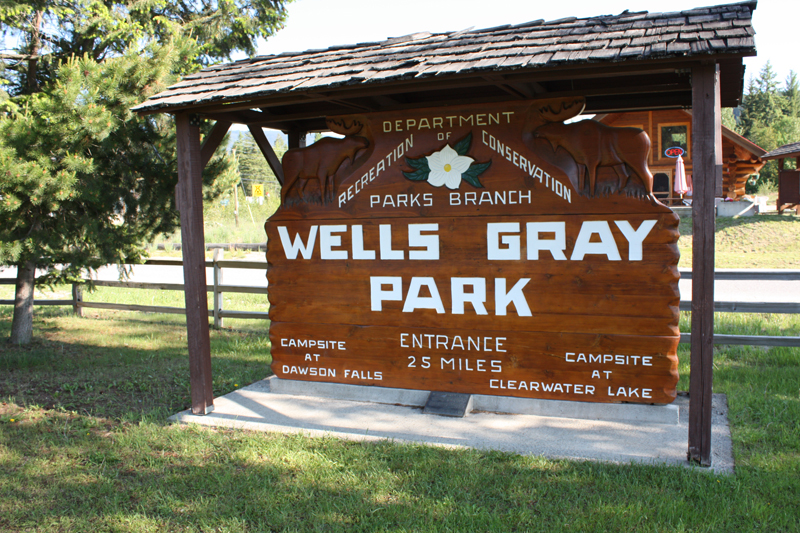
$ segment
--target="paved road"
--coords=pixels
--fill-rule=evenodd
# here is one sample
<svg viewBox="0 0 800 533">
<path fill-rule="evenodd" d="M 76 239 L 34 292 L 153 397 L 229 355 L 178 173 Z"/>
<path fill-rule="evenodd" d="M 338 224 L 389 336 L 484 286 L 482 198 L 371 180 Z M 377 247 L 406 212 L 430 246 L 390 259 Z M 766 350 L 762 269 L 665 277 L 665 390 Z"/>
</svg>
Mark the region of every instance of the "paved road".
<svg viewBox="0 0 800 533">
<path fill-rule="evenodd" d="M 800 281 L 715 281 L 715 301 L 754 302 L 800 302 Z M 146 282 L 183 283 L 183 269 L 177 266 L 137 265 L 133 270 L 131 281 Z M 262 270 L 225 268 L 223 284 L 262 287 L 267 287 L 266 271 Z M 119 272 L 116 266 L 103 267 L 97 274 L 96 279 L 105 280 L 119 280 Z M 679 282 L 682 300 L 690 301 L 692 281 L 688 280 Z M 14 278 L 15 268 L 0 267 L 0 278 Z M 213 269 L 207 268 L 207 281 L 211 283 Z M 253 260 L 262 260 L 264 254 L 259 254 L 259 258 Z"/>
<path fill-rule="evenodd" d="M 142 265 L 135 265 L 130 280 L 140 282 L 183 283 L 183 268 L 178 266 Z M 267 287 L 266 270 L 266 263 L 264 263 L 264 270 L 227 268 L 223 269 L 223 283 L 229 285 L 237 285 L 259 287 Z M 119 274 L 117 266 L 108 266 L 99 270 L 95 279 L 102 280 L 119 280 Z M 211 284 L 213 280 L 212 268 L 206 268 L 207 283 Z M 260 260 L 263 260 L 263 254 L 261 254 Z"/>
</svg>

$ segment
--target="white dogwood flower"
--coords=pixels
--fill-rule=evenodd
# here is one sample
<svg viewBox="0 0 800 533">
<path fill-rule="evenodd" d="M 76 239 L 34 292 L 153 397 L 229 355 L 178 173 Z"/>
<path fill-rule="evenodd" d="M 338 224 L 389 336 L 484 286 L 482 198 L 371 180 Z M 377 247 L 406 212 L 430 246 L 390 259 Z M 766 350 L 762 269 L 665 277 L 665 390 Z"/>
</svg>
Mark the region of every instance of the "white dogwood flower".
<svg viewBox="0 0 800 533">
<path fill-rule="evenodd" d="M 427 156 L 427 160 L 430 171 L 428 181 L 433 186 L 438 187 L 445 185 L 450 189 L 458 189 L 462 180 L 462 175 L 470 166 L 474 160 L 466 156 L 461 156 L 452 148 L 447 144 L 442 150 Z"/>
</svg>

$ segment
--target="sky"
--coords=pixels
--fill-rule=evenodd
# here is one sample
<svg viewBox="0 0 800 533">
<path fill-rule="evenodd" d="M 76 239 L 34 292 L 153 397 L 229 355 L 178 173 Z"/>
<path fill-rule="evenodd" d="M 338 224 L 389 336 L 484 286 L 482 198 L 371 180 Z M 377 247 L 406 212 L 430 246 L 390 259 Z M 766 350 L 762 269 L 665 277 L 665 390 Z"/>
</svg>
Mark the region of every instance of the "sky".
<svg viewBox="0 0 800 533">
<path fill-rule="evenodd" d="M 263 55 L 330 47 L 336 45 L 370 42 L 425 31 L 436 33 L 461 30 L 471 27 L 478 29 L 508 24 L 517 24 L 539 19 L 552 20 L 572 16 L 582 18 L 601 15 L 616 15 L 626 10 L 656 12 L 676 11 L 734 2 L 694 0 L 655 1 L 651 0 L 500 0 L 296 0 L 288 6 L 287 26 L 266 42 L 260 42 L 259 54 Z M 795 43 L 800 27 L 800 0 L 759 0 L 752 22 L 756 33 L 757 57 L 745 59 L 745 80 L 757 75 L 768 59 L 782 84 L 791 69 L 800 73 L 800 49 Z"/>
</svg>

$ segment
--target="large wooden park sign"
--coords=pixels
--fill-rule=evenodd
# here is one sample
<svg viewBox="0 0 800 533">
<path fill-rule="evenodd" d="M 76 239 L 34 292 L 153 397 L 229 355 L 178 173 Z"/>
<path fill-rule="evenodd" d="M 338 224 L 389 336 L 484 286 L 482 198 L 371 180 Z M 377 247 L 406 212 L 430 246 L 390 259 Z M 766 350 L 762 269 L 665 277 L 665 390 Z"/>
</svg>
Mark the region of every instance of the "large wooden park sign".
<svg viewBox="0 0 800 533">
<path fill-rule="evenodd" d="M 632 128 L 610 128 L 592 121 L 563 123 L 583 109 L 582 98 L 443 108 L 329 118 L 327 124 L 344 138 L 325 138 L 308 147 L 289 151 L 283 158 L 284 178 L 281 209 L 267 221 L 273 372 L 281 378 L 416 389 L 597 402 L 669 403 L 676 396 L 678 328 L 677 217 L 652 197 L 652 177 L 646 163 L 651 143 L 643 131 Z"/>
</svg>

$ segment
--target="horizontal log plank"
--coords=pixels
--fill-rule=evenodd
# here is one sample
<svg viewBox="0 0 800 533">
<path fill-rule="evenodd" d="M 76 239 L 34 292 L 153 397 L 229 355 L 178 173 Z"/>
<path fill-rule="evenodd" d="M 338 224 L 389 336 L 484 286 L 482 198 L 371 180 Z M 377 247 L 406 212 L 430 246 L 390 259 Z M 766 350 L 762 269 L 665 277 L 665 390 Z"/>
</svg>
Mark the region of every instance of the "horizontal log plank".
<svg viewBox="0 0 800 533">
<path fill-rule="evenodd" d="M 267 266 L 267 262 L 257 261 L 222 260 L 224 261 L 217 261 L 216 265 L 225 268 L 252 269 L 262 269 L 266 270 Z M 158 259 L 148 259 L 142 264 L 147 265 L 170 266 L 182 266 L 183 264 L 181 259 Z M 206 260 L 204 265 L 208 268 L 213 267 L 215 263 L 211 260 Z M 132 267 L 136 265 L 128 265 Z"/>
<path fill-rule="evenodd" d="M 774 302 L 744 302 L 718 301 L 714 303 L 714 312 L 741 313 L 765 313 L 788 314 L 795 314 L 800 313 L 800 303 Z M 680 305 L 681 311 L 691 312 L 691 301 L 682 301 Z"/>
<path fill-rule="evenodd" d="M 241 311 L 227 310 L 220 310 L 220 316 L 224 318 L 252 319 L 269 320 L 269 313 L 267 312 Z"/>
<path fill-rule="evenodd" d="M 104 280 L 97 280 L 92 283 L 97 286 L 111 287 L 130 288 L 150 290 L 167 290 L 184 291 L 184 284 L 174 284 L 143 282 L 135 282 Z M 253 294 L 268 294 L 268 287 L 258 287 L 234 285 L 217 285 L 218 292 L 248 293 Z M 214 285 L 207 285 L 207 292 L 214 292 Z"/>
<path fill-rule="evenodd" d="M 74 304 L 73 300 L 38 300 L 34 299 L 34 305 L 47 306 L 70 306 Z M 0 305 L 15 305 L 15 300 L 0 300 Z"/>
<path fill-rule="evenodd" d="M 800 281 L 800 270 L 793 269 L 789 270 L 772 269 L 768 270 L 754 269 L 723 269 L 721 270 L 715 270 L 714 279 L 727 281 L 731 280 L 742 281 Z M 692 271 L 688 269 L 679 269 L 681 280 L 692 280 Z"/>
<path fill-rule="evenodd" d="M 164 306 L 151 306 L 131 304 L 123 304 L 100 302 L 89 302 L 85 301 L 78 304 L 78 307 L 85 308 L 93 308 L 117 310 L 131 311 L 135 311 L 151 313 L 178 314 L 185 314 L 185 309 L 183 308 L 168 307 Z"/>
<path fill-rule="evenodd" d="M 271 319 L 276 322 L 344 323 L 348 324 L 459 327 L 475 329 L 502 328 L 524 330 L 663 335 L 677 334 L 679 296 L 678 283 L 677 219 L 670 213 L 653 212 L 649 214 L 563 215 L 554 216 L 494 217 L 406 219 L 372 219 L 359 222 L 358 227 L 334 224 L 323 229 L 327 221 L 267 222 Z M 607 234 L 615 241 L 621 259 L 591 253 L 572 262 L 570 252 L 587 220 L 606 221 Z M 565 255 L 544 249 L 527 260 L 527 223 L 564 223 Z M 444 313 L 418 306 L 411 312 L 405 312 L 411 278 L 434 280 Z M 504 279 L 508 291 L 522 278 L 529 280 L 522 291 L 532 317 L 520 316 L 515 304 L 494 310 L 495 277 Z M 481 283 L 480 310 L 468 302 L 461 312 L 451 304 L 451 283 L 457 283 L 457 278 L 475 278 Z M 648 220 L 656 221 L 643 243 L 642 260 L 628 248 L 628 241 L 613 221 L 628 220 L 635 229 Z M 381 300 L 381 311 L 373 310 L 372 295 L 378 290 L 370 279 L 375 276 L 402 278 L 401 299 L 392 296 Z M 486 245 L 496 239 L 497 249 L 514 249 L 516 257 L 504 261 L 496 251 L 488 252 Z M 311 232 L 316 232 L 315 244 L 304 253 L 288 251 L 292 243 L 310 243 Z M 375 260 L 356 260 L 360 250 L 374 250 Z M 423 238 L 412 237 L 412 224 L 431 224 L 421 229 Z M 427 247 L 438 252 L 419 260 L 413 257 Z M 419 294 L 423 299 L 429 295 L 427 286 Z M 464 292 L 478 291 L 472 284 Z M 391 227 L 391 235 L 379 228 Z M 323 254 L 341 259 L 322 259 Z M 552 232 L 542 240 L 553 239 Z M 497 258 L 488 259 L 489 252 Z"/>
<path fill-rule="evenodd" d="M 715 334 L 713 340 L 713 344 L 722 345 L 768 346 L 791 347 L 800 347 L 800 337 L 792 336 L 757 336 L 737 335 Z M 691 341 L 691 333 L 682 333 L 680 343 L 688 345 Z"/>
<path fill-rule="evenodd" d="M 143 282 L 119 281 L 109 280 L 95 280 L 91 282 L 96 286 L 106 287 L 127 288 L 154 290 L 163 290 L 184 291 L 184 285 L 180 284 L 163 283 Z"/>
<path fill-rule="evenodd" d="M 453 329 L 348 326 L 315 324 L 290 324 L 273 322 L 270 331 L 274 373 L 280 377 L 313 381 L 329 381 L 393 387 L 559 399 L 612 402 L 620 401 L 617 391 L 623 385 L 639 389 L 639 397 L 629 396 L 624 400 L 648 403 L 667 403 L 673 400 L 678 377 L 676 349 L 680 337 L 658 337 L 495 331 L 476 331 Z M 592 394 L 574 391 L 574 384 L 593 388 Z M 561 383 L 561 390 L 545 390 L 544 384 Z M 541 390 L 533 390 L 531 382 L 540 383 Z M 643 389 L 650 389 L 650 393 L 643 395 Z M 524 388 L 516 387 L 524 381 Z"/>
<path fill-rule="evenodd" d="M 249 286 L 227 285 L 218 285 L 217 288 L 218 292 L 223 293 L 236 293 L 259 294 L 267 295 L 269 291 L 268 287 L 255 287 Z M 209 292 L 213 291 L 213 286 L 209 286 L 208 289 Z"/>
<path fill-rule="evenodd" d="M 715 280 L 736 281 L 800 281 L 800 270 L 778 270 L 739 269 L 735 270 L 715 270 Z M 268 264 L 260 261 L 246 261 L 227 260 L 216 263 L 222 268 L 259 269 L 268 270 Z M 150 265 L 175 266 L 182 266 L 182 261 L 178 259 L 149 259 L 143 264 Z M 689 269 L 678 269 L 680 280 L 692 280 L 692 271 Z M 16 281 L 14 278 L 0 278 L 0 285 L 14 285 Z M 207 261 L 207 267 L 213 267 L 213 261 Z"/>
<path fill-rule="evenodd" d="M 217 265 L 222 268 L 250 269 L 259 270 L 267 270 L 267 263 L 264 261 L 248 261 L 226 260 L 216 261 Z M 207 267 L 213 266 L 213 261 L 207 261 L 206 264 Z"/>
</svg>

